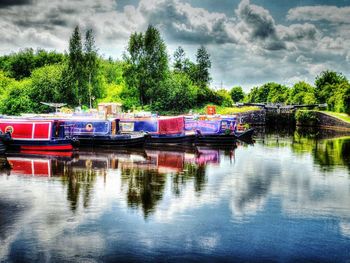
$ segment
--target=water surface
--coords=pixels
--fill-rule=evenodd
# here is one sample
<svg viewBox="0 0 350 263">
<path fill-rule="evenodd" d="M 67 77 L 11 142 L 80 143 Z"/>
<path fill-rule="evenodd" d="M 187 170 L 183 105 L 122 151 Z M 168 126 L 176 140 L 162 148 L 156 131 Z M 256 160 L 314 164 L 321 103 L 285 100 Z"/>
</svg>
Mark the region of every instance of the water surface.
<svg viewBox="0 0 350 263">
<path fill-rule="evenodd" d="M 290 135 L 264 135 L 253 145 L 239 144 L 229 148 L 216 148 L 202 147 L 182 149 L 142 149 L 117 151 L 84 149 L 72 157 L 12 155 L 0 159 L 0 261 L 37 261 L 44 262 L 79 261 L 83 262 L 132 261 L 152 262 L 159 261 L 175 262 L 190 261 L 210 262 L 217 261 L 266 261 L 289 262 L 299 261 L 350 262 L 350 140 L 346 138 L 330 139 L 320 139 L 316 136 L 305 136 L 297 132 Z"/>
</svg>

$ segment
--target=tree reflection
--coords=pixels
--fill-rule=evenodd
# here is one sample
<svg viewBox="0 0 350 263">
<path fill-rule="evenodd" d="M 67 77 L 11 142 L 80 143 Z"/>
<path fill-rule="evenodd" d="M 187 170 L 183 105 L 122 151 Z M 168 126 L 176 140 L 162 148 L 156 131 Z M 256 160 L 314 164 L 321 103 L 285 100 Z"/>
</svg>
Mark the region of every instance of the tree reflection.
<svg viewBox="0 0 350 263">
<path fill-rule="evenodd" d="M 171 190 L 173 195 L 177 197 L 181 196 L 183 190 L 188 183 L 193 183 L 195 192 L 199 194 L 204 190 L 207 181 L 206 174 L 206 165 L 209 163 L 219 163 L 219 150 L 212 150 L 200 151 L 194 148 L 193 151 L 178 151 L 146 150 L 147 158 L 147 162 L 138 163 L 120 162 L 120 167 L 122 175 L 122 186 L 127 186 L 127 197 L 128 205 L 133 208 L 141 208 L 145 217 L 148 217 L 151 213 L 155 211 L 157 205 L 163 197 L 167 178 L 171 178 Z"/>
<path fill-rule="evenodd" d="M 152 212 L 153 212 L 159 200 L 161 200 L 163 195 L 166 177 L 162 176 L 155 170 L 126 167 L 121 166 L 122 176 L 122 183 L 127 185 L 128 189 L 127 194 L 127 201 L 129 206 L 133 208 L 137 208 L 141 207 L 144 215 L 146 217 Z"/>
<path fill-rule="evenodd" d="M 106 170 L 100 167 L 104 165 L 99 161 L 94 161 L 90 159 L 80 160 L 64 164 L 64 171 L 62 179 L 63 184 L 67 186 L 67 199 L 70 203 L 71 210 L 74 211 L 78 210 L 80 200 L 81 198 L 83 207 L 86 208 L 89 206 L 93 189 L 95 184 L 97 175 L 103 173 L 101 174 L 105 174 Z"/>
<path fill-rule="evenodd" d="M 334 167 L 336 165 L 346 166 L 350 170 L 350 139 L 346 138 L 340 138 L 338 139 L 334 139 L 322 141 L 317 144 L 314 150 L 314 154 L 315 162 L 323 167 L 327 169 Z"/>
</svg>

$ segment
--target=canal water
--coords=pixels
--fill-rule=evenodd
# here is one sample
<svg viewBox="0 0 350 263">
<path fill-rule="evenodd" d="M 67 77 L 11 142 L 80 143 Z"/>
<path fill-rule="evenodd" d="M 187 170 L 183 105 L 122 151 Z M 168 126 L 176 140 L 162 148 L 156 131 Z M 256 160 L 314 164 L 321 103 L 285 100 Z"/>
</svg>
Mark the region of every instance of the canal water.
<svg viewBox="0 0 350 263">
<path fill-rule="evenodd" d="M 170 149 L 98 150 L 83 149 L 71 156 L 31 155 L 11 154 L 0 160 L 0 261 L 11 262 L 35 261 L 40 262 L 165 262 L 207 262 L 260 261 L 289 262 L 301 261 L 316 262 L 350 262 L 350 139 L 297 132 L 290 133 L 260 134 L 254 144 L 239 143 L 229 148 L 203 147 Z"/>
</svg>

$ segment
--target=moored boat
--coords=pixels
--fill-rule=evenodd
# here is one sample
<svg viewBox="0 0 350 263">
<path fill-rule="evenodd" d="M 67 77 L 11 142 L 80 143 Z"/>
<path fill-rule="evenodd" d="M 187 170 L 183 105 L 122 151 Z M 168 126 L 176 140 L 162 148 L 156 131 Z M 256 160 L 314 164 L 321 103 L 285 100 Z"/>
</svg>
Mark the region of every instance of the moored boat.
<svg viewBox="0 0 350 263">
<path fill-rule="evenodd" d="M 144 118 L 122 119 L 120 120 L 119 125 L 121 133 L 125 134 L 142 133 L 147 133 L 146 140 L 146 145 L 151 145 L 155 146 L 160 145 L 170 145 L 189 144 L 193 144 L 195 140 L 196 136 L 194 133 L 190 134 L 186 133 L 185 128 L 185 121 L 183 116 L 176 117 L 158 117 Z"/>
<path fill-rule="evenodd" d="M 186 131 L 193 131 L 197 134 L 195 143 L 198 144 L 223 145 L 227 145 L 234 144 L 237 139 L 242 140 L 251 140 L 253 135 L 254 129 L 250 129 L 246 131 L 237 131 L 237 119 L 234 115 L 229 117 L 218 117 L 209 119 L 205 119 L 195 120 L 192 118 L 186 118 L 185 127 Z"/>
<path fill-rule="evenodd" d="M 14 119 L 0 119 L 0 128 L 3 132 L 11 134 L 11 139 L 8 145 L 9 149 L 24 151 L 22 150 L 35 151 L 73 151 L 72 141 L 70 138 L 66 137 L 64 129 L 60 122 L 56 120 L 41 120 L 19 119 Z"/>
<path fill-rule="evenodd" d="M 119 130 L 118 119 L 110 120 L 98 120 L 76 119 L 70 119 L 68 120 L 61 120 L 65 129 L 65 133 L 78 140 L 81 146 L 99 146 L 122 147 L 132 147 L 141 146 L 145 143 L 145 138 L 144 134 L 119 134 Z"/>
</svg>

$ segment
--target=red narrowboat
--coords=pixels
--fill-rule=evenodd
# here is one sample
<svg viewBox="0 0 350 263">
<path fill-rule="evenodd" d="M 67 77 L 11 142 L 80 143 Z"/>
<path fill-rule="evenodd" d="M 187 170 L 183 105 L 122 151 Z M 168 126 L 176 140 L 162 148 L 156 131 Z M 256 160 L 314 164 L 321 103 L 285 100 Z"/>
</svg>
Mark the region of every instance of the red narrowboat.
<svg viewBox="0 0 350 263">
<path fill-rule="evenodd" d="M 10 133 L 12 140 L 8 143 L 8 147 L 11 149 L 23 151 L 25 150 L 38 151 L 73 151 L 72 141 L 70 138 L 66 138 L 64 128 L 61 122 L 56 120 L 40 120 L 18 119 L 0 119 L 0 130 L 6 133 Z"/>
</svg>

